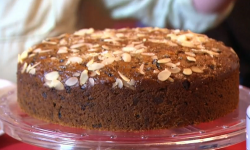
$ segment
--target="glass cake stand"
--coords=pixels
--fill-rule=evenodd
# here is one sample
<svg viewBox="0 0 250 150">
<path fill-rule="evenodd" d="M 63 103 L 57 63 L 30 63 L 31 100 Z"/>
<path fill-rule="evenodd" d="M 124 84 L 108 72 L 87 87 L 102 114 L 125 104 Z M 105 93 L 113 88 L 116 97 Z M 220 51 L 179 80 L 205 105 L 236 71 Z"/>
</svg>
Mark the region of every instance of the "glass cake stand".
<svg viewBox="0 0 250 150">
<path fill-rule="evenodd" d="M 44 122 L 33 118 L 21 111 L 17 103 L 16 91 L 16 87 L 13 87 L 0 97 L 0 119 L 2 120 L 4 127 L 4 132 L 14 138 L 23 142 L 46 148 L 53 149 L 108 149 L 106 150 L 115 149 L 150 149 L 148 148 L 157 149 L 172 149 L 176 150 L 181 149 L 215 149 L 229 146 L 244 141 L 246 137 L 246 124 L 245 119 L 247 106 L 250 105 L 250 90 L 242 86 L 239 86 L 240 92 L 240 100 L 238 109 L 224 117 L 208 123 L 202 123 L 198 125 L 191 125 L 183 128 L 179 128 L 168 130 L 155 130 L 140 132 L 114 132 L 106 131 L 88 130 L 61 126 Z"/>
</svg>

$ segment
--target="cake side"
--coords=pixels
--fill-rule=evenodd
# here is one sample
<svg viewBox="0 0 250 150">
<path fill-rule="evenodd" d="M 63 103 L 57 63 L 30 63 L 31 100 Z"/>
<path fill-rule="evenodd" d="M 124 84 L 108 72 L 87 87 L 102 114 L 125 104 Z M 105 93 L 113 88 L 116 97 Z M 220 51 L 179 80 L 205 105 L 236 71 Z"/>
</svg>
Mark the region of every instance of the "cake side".
<svg viewBox="0 0 250 150">
<path fill-rule="evenodd" d="M 30 115 L 43 120 L 64 125 L 89 129 L 110 130 L 123 130 L 130 131 L 173 128 L 203 122 L 207 122 L 223 116 L 231 112 L 237 108 L 239 97 L 239 59 L 233 50 L 216 41 L 205 36 L 187 31 L 172 30 L 155 28 L 138 28 L 136 29 L 128 29 L 95 31 L 91 29 L 78 31 L 74 34 L 65 34 L 61 36 L 48 39 L 20 55 L 18 67 L 18 101 L 22 109 Z"/>
</svg>

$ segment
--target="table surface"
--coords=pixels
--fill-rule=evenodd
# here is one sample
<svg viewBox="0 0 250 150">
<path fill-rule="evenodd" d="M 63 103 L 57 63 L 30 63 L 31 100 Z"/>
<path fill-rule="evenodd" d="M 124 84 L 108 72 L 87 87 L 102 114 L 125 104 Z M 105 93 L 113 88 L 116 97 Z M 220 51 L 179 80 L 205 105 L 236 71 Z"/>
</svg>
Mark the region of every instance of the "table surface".
<svg viewBox="0 0 250 150">
<path fill-rule="evenodd" d="M 47 150 L 44 148 L 39 147 L 24 143 L 15 139 L 14 139 L 6 134 L 5 134 L 1 136 L 0 137 L 0 150 L 18 150 L 16 149 L 21 150 Z M 235 145 L 225 148 L 219 149 L 222 150 L 246 150 L 246 143 L 245 141 L 240 143 L 239 143 Z"/>
</svg>

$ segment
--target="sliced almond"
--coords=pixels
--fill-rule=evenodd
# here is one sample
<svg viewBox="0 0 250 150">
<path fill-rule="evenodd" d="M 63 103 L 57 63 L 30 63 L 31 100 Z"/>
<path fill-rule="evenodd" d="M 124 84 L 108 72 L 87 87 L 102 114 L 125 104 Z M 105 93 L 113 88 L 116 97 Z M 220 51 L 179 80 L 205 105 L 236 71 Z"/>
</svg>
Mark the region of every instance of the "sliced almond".
<svg viewBox="0 0 250 150">
<path fill-rule="evenodd" d="M 202 72 L 204 71 L 199 68 L 195 66 L 192 66 L 191 69 L 193 72 L 198 73 L 204 73 Z"/>
<path fill-rule="evenodd" d="M 52 87 L 53 87 L 57 90 L 64 90 L 64 85 L 58 80 L 53 80 L 52 83 Z"/>
<path fill-rule="evenodd" d="M 187 56 L 187 60 L 190 61 L 195 62 L 197 60 L 193 57 Z"/>
<path fill-rule="evenodd" d="M 107 65 L 112 64 L 115 60 L 115 58 L 113 57 L 109 57 L 105 59 L 101 62 L 101 63 L 105 65 Z"/>
<path fill-rule="evenodd" d="M 106 50 L 109 50 L 109 47 L 105 45 L 102 45 L 102 48 Z"/>
<path fill-rule="evenodd" d="M 122 56 L 122 60 L 123 58 L 124 62 L 130 62 L 131 60 L 131 55 L 127 53 L 123 53 Z"/>
<path fill-rule="evenodd" d="M 174 79 L 170 77 L 167 79 L 167 80 L 171 82 L 174 82 Z"/>
<path fill-rule="evenodd" d="M 31 70 L 30 68 L 29 74 L 35 75 L 36 73 L 36 68 L 32 68 Z"/>
<path fill-rule="evenodd" d="M 166 69 L 162 71 L 158 74 L 158 79 L 161 81 L 165 81 L 166 80 L 170 77 L 171 73 L 168 69 Z"/>
<path fill-rule="evenodd" d="M 54 80 L 58 79 L 59 75 L 60 74 L 56 71 L 51 71 L 53 72 L 50 72 L 46 74 L 45 75 L 45 79 L 48 80 Z"/>
<path fill-rule="evenodd" d="M 178 67 L 173 67 L 175 68 L 171 68 L 168 70 L 172 73 L 178 73 L 182 70 Z"/>
<path fill-rule="evenodd" d="M 93 78 L 89 78 L 89 82 L 91 86 L 94 86 L 95 82 Z"/>
<path fill-rule="evenodd" d="M 77 49 L 70 49 L 68 50 L 74 53 L 78 53 L 81 52 Z"/>
<path fill-rule="evenodd" d="M 68 86 L 72 86 L 76 84 L 78 81 L 77 77 L 70 77 L 70 78 L 66 80 L 65 84 Z"/>
<path fill-rule="evenodd" d="M 129 82 L 131 80 L 124 75 L 118 71 L 118 73 L 123 80 L 127 82 Z"/>
<path fill-rule="evenodd" d="M 84 70 L 81 74 L 80 77 L 79 81 L 80 79 L 80 84 L 81 86 L 86 83 L 86 82 L 88 79 L 88 70 Z"/>
<path fill-rule="evenodd" d="M 161 63 L 167 63 L 171 61 L 171 59 L 169 58 L 163 58 L 165 59 L 160 59 L 156 62 Z"/>
<path fill-rule="evenodd" d="M 25 62 L 22 68 L 21 73 L 24 73 L 27 67 L 27 63 Z"/>
<path fill-rule="evenodd" d="M 191 75 L 192 74 L 192 70 L 189 68 L 184 68 L 183 70 L 183 74 L 186 75 Z"/>
<path fill-rule="evenodd" d="M 122 50 L 128 52 L 135 51 L 136 50 L 135 47 L 129 46 L 125 47 L 123 47 Z"/>
<path fill-rule="evenodd" d="M 116 80 L 117 84 L 120 89 L 123 87 L 123 83 L 121 79 L 117 78 Z"/>
<path fill-rule="evenodd" d="M 87 34 L 90 34 L 94 32 L 94 29 L 92 28 L 88 29 L 82 29 L 78 31 L 75 32 L 74 35 L 79 35 L 79 36 Z"/>
<path fill-rule="evenodd" d="M 176 64 L 172 63 L 166 63 L 166 66 L 174 68 L 176 67 Z"/>
<path fill-rule="evenodd" d="M 185 54 L 189 56 L 194 57 L 196 56 L 195 53 L 191 52 L 185 52 Z"/>
<path fill-rule="evenodd" d="M 88 70 L 95 71 L 93 70 L 98 70 L 104 67 L 105 65 L 101 63 L 97 63 L 95 62 L 93 63 L 88 66 Z"/>
<path fill-rule="evenodd" d="M 18 54 L 18 63 L 21 63 L 22 65 L 23 61 L 21 58 L 21 56 L 22 55 Z"/>
<path fill-rule="evenodd" d="M 91 59 L 91 61 L 90 59 L 86 65 L 88 67 L 92 64 L 94 63 L 94 58 Z"/>
<path fill-rule="evenodd" d="M 73 63 L 78 63 L 79 64 L 83 62 L 81 61 L 83 61 L 81 57 L 74 56 L 69 58 L 68 59 L 68 60 L 66 64 Z"/>
<path fill-rule="evenodd" d="M 80 76 L 81 73 L 77 72 L 75 72 L 74 74 L 73 72 L 73 77 L 77 77 Z"/>
<path fill-rule="evenodd" d="M 61 45 L 67 45 L 68 43 L 65 39 L 61 39 L 59 43 Z"/>
<path fill-rule="evenodd" d="M 139 72 L 144 75 L 145 74 L 144 69 L 144 64 L 143 62 L 139 68 Z"/>
<path fill-rule="evenodd" d="M 141 53 L 141 55 L 150 56 L 154 56 L 156 54 L 152 53 Z"/>
<path fill-rule="evenodd" d="M 83 47 L 85 44 L 86 43 L 77 43 L 79 44 L 75 44 L 69 47 L 72 49 L 75 49 Z"/>
<path fill-rule="evenodd" d="M 24 50 L 20 56 L 20 60 L 21 58 L 22 60 L 28 57 L 28 51 L 26 50 L 25 52 Z"/>
</svg>

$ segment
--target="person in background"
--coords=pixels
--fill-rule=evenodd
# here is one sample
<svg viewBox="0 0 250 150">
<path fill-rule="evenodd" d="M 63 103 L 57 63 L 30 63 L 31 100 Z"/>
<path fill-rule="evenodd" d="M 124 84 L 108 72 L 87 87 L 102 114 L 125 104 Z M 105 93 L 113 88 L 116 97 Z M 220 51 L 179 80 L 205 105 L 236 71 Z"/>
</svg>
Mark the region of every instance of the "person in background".
<svg viewBox="0 0 250 150">
<path fill-rule="evenodd" d="M 206 34 L 210 37 L 223 42 L 228 46 L 232 47 L 236 52 L 238 55 L 240 59 L 240 84 L 245 86 L 250 87 L 250 43 L 249 39 L 250 33 L 250 16 L 249 18 L 250 10 L 250 1 L 248 0 L 241 0 L 236 2 L 234 8 L 228 17 L 217 27 L 213 29 L 206 32 Z"/>
<path fill-rule="evenodd" d="M 0 48 L 1 52 L 0 59 L 0 78 L 6 79 L 15 82 L 16 80 L 17 55 L 35 44 L 40 42 L 47 37 L 57 36 L 66 32 L 71 33 L 78 29 L 77 22 L 84 20 L 85 14 L 79 14 L 79 10 L 83 9 L 83 7 L 79 7 L 84 0 L 14 0 L 0 0 Z M 224 20 L 233 8 L 233 0 L 152 0 L 95 0 L 95 2 L 105 6 L 113 19 L 133 18 L 141 21 L 145 26 L 162 27 L 190 30 L 194 32 L 203 32 L 218 25 L 222 21 Z M 101 24 L 100 20 L 96 19 L 95 21 Z"/>
</svg>

